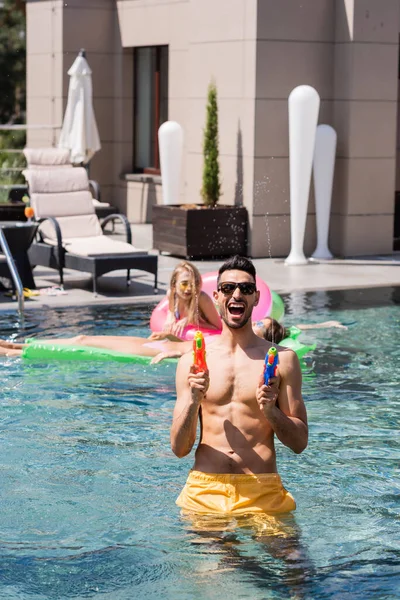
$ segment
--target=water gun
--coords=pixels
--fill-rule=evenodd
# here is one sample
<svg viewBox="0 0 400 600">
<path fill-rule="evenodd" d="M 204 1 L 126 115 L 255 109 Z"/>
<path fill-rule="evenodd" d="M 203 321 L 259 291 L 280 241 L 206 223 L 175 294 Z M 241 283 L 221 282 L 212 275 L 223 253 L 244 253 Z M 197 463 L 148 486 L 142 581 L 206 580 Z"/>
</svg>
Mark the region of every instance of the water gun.
<svg viewBox="0 0 400 600">
<path fill-rule="evenodd" d="M 193 363 L 195 367 L 195 372 L 207 372 L 208 368 L 206 362 L 206 358 L 205 341 L 202 332 L 198 331 L 194 334 L 193 343 Z"/>
<path fill-rule="evenodd" d="M 269 379 L 276 376 L 277 372 L 278 358 L 278 353 L 276 347 L 271 347 L 268 352 L 265 358 L 264 373 L 264 384 L 269 386 Z"/>
</svg>

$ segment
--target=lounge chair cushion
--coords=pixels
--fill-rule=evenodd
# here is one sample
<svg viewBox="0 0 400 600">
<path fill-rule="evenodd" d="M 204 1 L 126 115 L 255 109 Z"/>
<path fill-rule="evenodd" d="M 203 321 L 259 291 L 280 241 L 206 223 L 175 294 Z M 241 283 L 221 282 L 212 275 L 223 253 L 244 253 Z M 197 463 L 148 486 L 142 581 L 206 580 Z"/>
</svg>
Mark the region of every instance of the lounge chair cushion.
<svg viewBox="0 0 400 600">
<path fill-rule="evenodd" d="M 52 148 L 54 147 L 46 148 L 29 148 L 25 147 L 23 151 L 27 161 L 28 167 L 40 168 L 59 167 L 68 167 L 72 168 L 72 165 L 70 161 L 70 152 L 68 149 Z"/>
<path fill-rule="evenodd" d="M 78 191 L 80 192 L 61 193 L 55 194 L 33 193 L 31 196 L 31 203 L 34 210 L 36 218 L 45 218 L 51 216 L 56 218 L 60 227 L 63 239 L 98 236 L 102 234 L 102 230 L 97 216 L 96 216 L 90 192 L 86 191 Z M 40 230 L 43 237 L 48 243 L 52 243 L 56 241 L 56 233 L 53 225 L 50 222 L 46 221 L 40 225 Z"/>
<path fill-rule="evenodd" d="M 81 215 L 57 218 L 57 221 L 60 227 L 64 247 L 65 245 L 65 240 L 68 239 L 97 237 L 102 235 L 102 230 L 97 216 L 95 215 Z M 44 241 L 51 244 L 56 242 L 56 235 L 54 227 L 50 221 L 44 221 L 40 226 L 40 231 Z"/>
<path fill-rule="evenodd" d="M 130 244 L 113 239 L 105 235 L 98 235 L 100 236 L 85 238 L 72 238 L 63 240 L 64 246 L 69 253 L 84 256 L 101 256 L 116 255 L 139 254 L 147 254 L 147 251 L 135 247 Z"/>
<path fill-rule="evenodd" d="M 86 170 L 82 166 L 69 169 L 27 169 L 22 172 L 28 183 L 30 194 L 37 193 L 64 193 L 88 190 L 88 179 Z"/>
<path fill-rule="evenodd" d="M 56 218 L 89 214 L 95 214 L 95 210 L 93 204 L 91 195 L 89 191 L 72 192 L 55 194 L 31 193 L 31 204 L 35 212 L 36 218 L 42 218 L 52 216 Z"/>
</svg>

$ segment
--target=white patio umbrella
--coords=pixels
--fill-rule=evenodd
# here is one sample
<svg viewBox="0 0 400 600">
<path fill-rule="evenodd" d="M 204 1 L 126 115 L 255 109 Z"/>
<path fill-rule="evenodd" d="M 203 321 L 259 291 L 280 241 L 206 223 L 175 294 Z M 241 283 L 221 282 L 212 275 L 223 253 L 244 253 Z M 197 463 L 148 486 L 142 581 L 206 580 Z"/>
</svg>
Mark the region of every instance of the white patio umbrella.
<svg viewBox="0 0 400 600">
<path fill-rule="evenodd" d="M 68 72 L 70 77 L 70 81 L 67 106 L 65 114 L 60 138 L 58 146 L 61 148 L 66 148 L 70 150 L 71 162 L 77 164 L 83 163 L 87 164 L 96 152 L 101 149 L 100 141 L 93 108 L 92 99 L 92 81 L 91 76 L 92 72 L 85 58 L 85 51 L 81 50 Z"/>
</svg>

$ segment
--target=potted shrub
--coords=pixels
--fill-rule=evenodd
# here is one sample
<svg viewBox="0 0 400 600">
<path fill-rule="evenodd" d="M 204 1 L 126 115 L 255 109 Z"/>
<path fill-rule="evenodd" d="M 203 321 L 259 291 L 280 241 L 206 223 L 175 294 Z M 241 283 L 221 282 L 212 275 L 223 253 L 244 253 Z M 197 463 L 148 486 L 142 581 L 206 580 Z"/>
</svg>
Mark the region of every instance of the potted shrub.
<svg viewBox="0 0 400 600">
<path fill-rule="evenodd" d="M 248 217 L 246 207 L 217 204 L 221 195 L 219 160 L 217 88 L 213 83 L 209 85 L 208 94 L 206 124 L 204 132 L 203 151 L 204 161 L 201 194 L 204 204 L 178 205 L 157 205 L 153 207 L 153 244 L 156 249 L 178 256 L 188 258 L 213 258 L 229 256 L 235 254 L 247 255 L 247 239 Z"/>
</svg>

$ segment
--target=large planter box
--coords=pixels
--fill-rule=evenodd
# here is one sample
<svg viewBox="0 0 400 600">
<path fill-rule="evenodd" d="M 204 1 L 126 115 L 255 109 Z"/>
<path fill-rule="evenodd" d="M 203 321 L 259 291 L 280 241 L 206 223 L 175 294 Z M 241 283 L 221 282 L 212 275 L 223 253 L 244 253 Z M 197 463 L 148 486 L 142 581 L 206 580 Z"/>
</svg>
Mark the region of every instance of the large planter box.
<svg viewBox="0 0 400 600">
<path fill-rule="evenodd" d="M 214 208 L 205 208 L 202 204 L 195 208 L 185 208 L 185 206 L 171 205 L 154 205 L 153 210 L 153 246 L 161 252 L 167 252 L 173 255 L 186 258 L 217 258 L 230 256 L 236 254 L 247 256 L 247 241 L 248 219 L 247 209 L 243 207 L 225 206 L 218 206 Z"/>
</svg>

